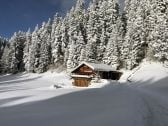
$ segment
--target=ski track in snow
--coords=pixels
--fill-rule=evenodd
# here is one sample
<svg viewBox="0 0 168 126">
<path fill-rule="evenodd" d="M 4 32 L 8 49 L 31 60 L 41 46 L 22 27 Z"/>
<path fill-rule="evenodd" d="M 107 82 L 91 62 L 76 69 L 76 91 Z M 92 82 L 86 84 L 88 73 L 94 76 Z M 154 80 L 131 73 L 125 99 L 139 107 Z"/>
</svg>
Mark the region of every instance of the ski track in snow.
<svg viewBox="0 0 168 126">
<path fill-rule="evenodd" d="M 33 74 L 24 74 L 12 75 L 0 76 L 0 126 L 69 126 L 136 126 L 168 126 L 168 102 L 167 98 L 168 94 L 168 85 L 167 70 L 160 65 L 156 64 L 151 65 L 145 64 L 140 70 L 131 77 L 132 83 L 124 83 L 119 84 L 115 82 L 105 84 L 103 87 L 79 88 L 72 87 L 69 80 L 68 76 L 61 74 L 50 74 L 48 73 L 43 75 Z M 62 84 L 66 87 L 59 89 L 53 89 L 49 87 L 54 84 Z M 156 75 L 158 79 L 153 79 Z M 148 78 L 144 78 L 149 74 Z M 158 73 L 153 73 L 157 71 Z M 143 81 L 138 81 L 141 79 Z M 65 86 L 64 84 L 69 84 Z"/>
</svg>

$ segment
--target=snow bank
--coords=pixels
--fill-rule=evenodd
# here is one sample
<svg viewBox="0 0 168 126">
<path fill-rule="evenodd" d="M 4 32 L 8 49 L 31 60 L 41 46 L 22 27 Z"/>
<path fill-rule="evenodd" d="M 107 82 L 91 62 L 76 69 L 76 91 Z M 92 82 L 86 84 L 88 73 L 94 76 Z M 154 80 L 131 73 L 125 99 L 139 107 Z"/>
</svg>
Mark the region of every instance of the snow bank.
<svg viewBox="0 0 168 126">
<path fill-rule="evenodd" d="M 143 62 L 141 65 L 136 68 L 131 71 L 127 70 L 122 70 L 123 74 L 124 73 L 120 80 L 120 82 L 123 82 L 124 83 L 128 81 L 133 82 L 143 82 L 148 81 L 155 82 L 164 78 L 168 76 L 168 68 L 164 67 L 163 64 L 159 63 L 151 62 Z"/>
<path fill-rule="evenodd" d="M 164 78 L 168 76 L 168 69 L 164 67 L 161 63 L 157 63 L 151 62 L 153 63 L 146 62 L 144 63 L 142 63 L 139 70 L 131 77 L 132 82 L 133 81 L 146 81 L 151 80 L 149 81 L 155 82 Z"/>
</svg>

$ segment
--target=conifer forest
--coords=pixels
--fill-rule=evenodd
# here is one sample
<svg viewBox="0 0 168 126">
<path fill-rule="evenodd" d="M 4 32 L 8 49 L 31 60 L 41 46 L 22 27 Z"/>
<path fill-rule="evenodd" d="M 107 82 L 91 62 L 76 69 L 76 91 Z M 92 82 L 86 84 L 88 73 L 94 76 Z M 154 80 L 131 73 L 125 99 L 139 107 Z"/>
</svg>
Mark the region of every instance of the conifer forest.
<svg viewBox="0 0 168 126">
<path fill-rule="evenodd" d="M 125 6 L 122 10 L 118 1 L 119 0 L 93 0 L 86 8 L 84 0 L 77 0 L 76 4 L 64 17 L 59 16 L 59 14 L 55 14 L 53 18 L 49 19 L 47 22 L 43 22 L 42 25 L 37 25 L 33 31 L 29 30 L 26 32 L 18 31 L 9 39 L 0 38 L 0 73 L 16 73 L 26 71 L 26 72 L 41 73 L 45 72 L 50 69 L 60 67 L 68 69 L 74 68 L 83 61 L 92 62 L 104 63 L 116 68 L 117 69 L 125 68 L 126 69 L 132 69 L 139 65 L 142 61 L 144 59 L 161 62 L 166 64 L 168 60 L 168 1 L 164 0 L 125 0 Z"/>
</svg>

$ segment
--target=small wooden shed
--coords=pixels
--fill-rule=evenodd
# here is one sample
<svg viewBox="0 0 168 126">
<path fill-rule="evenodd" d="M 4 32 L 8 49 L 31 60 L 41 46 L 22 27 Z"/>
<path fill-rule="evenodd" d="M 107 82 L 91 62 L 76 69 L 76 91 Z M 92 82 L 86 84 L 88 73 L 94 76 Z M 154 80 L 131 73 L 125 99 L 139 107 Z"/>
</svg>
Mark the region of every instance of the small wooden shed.
<svg viewBox="0 0 168 126">
<path fill-rule="evenodd" d="M 90 82 L 94 79 L 104 79 L 119 80 L 122 74 L 122 73 L 118 71 L 110 66 L 105 64 L 100 64 L 94 63 L 82 62 L 82 63 L 73 70 L 72 69 L 71 76 L 74 81 L 73 80 L 73 85 L 82 87 L 86 87 L 90 85 Z"/>
</svg>

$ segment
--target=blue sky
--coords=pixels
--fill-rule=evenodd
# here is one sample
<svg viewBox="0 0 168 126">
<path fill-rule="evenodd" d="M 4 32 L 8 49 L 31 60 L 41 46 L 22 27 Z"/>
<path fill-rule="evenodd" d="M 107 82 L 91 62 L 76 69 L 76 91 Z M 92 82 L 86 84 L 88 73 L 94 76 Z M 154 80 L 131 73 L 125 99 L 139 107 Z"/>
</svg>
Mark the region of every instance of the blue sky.
<svg viewBox="0 0 168 126">
<path fill-rule="evenodd" d="M 49 19 L 47 18 L 52 18 L 57 11 L 60 15 L 64 15 L 76 2 L 76 0 L 0 0 L 0 36 L 9 38 L 10 37 L 12 36 L 14 32 L 21 30 L 23 31 L 27 31 L 28 28 L 32 28 L 30 29 L 33 30 L 37 23 L 38 24 L 40 25 L 43 21 L 47 21 Z M 91 0 L 87 0 L 87 2 L 89 1 Z"/>
<path fill-rule="evenodd" d="M 57 11 L 60 15 L 61 15 L 65 14 L 75 3 L 76 0 L 0 0 L 0 36 L 5 37 L 11 37 L 14 32 L 19 30 L 26 31 L 29 27 L 33 30 L 36 25 L 36 24 L 40 24 L 44 21 L 46 21 L 49 19 L 47 18 L 52 18 Z"/>
</svg>

